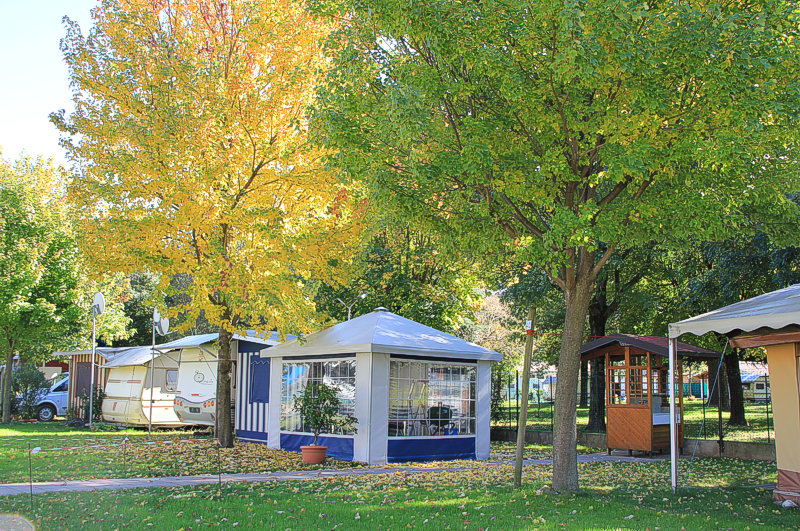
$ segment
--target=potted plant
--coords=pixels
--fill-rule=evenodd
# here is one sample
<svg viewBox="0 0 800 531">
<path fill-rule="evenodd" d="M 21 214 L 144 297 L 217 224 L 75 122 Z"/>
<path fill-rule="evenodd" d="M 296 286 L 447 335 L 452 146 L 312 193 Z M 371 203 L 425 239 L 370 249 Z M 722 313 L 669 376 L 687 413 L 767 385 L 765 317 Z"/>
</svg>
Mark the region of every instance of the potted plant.
<svg viewBox="0 0 800 531">
<path fill-rule="evenodd" d="M 327 451 L 327 446 L 317 445 L 319 434 L 323 432 L 331 433 L 334 427 L 338 427 L 342 429 L 355 431 L 356 418 L 350 415 L 343 415 L 339 414 L 340 400 L 337 395 L 337 387 L 321 382 L 310 382 L 301 394 L 296 395 L 294 409 L 300 413 L 304 424 L 313 432 L 313 443 L 308 446 L 301 446 L 303 461 L 309 464 L 319 464 L 324 461 Z"/>
</svg>

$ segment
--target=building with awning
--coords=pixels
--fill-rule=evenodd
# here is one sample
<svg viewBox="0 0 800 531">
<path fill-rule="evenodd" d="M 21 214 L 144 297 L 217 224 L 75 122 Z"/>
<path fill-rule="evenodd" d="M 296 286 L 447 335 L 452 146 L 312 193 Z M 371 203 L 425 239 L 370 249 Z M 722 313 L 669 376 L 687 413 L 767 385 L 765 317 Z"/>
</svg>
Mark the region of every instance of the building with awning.
<svg viewBox="0 0 800 531">
<path fill-rule="evenodd" d="M 773 493 L 775 500 L 790 500 L 800 504 L 800 283 L 792 286 L 743 301 L 682 321 L 670 324 L 669 333 L 671 348 L 683 334 L 702 335 L 709 332 L 715 332 L 729 336 L 730 345 L 737 348 L 766 347 L 773 405 L 778 477 L 777 487 Z M 673 462 L 673 486 L 677 480 L 676 463 Z"/>
</svg>

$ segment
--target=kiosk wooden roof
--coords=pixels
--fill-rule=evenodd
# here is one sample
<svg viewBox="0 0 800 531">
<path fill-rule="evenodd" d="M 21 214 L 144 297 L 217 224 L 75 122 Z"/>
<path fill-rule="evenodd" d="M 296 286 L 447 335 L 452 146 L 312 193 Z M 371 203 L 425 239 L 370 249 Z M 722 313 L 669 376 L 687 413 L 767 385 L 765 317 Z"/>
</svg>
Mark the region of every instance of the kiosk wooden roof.
<svg viewBox="0 0 800 531">
<path fill-rule="evenodd" d="M 664 337 L 623 334 L 612 334 L 591 341 L 583 345 L 581 352 L 583 360 L 591 359 L 603 356 L 605 352 L 602 347 L 617 344 L 623 347 L 628 346 L 637 348 L 664 357 L 668 357 L 668 338 Z M 679 357 L 697 360 L 719 359 L 721 353 L 679 341 L 677 353 Z"/>
</svg>

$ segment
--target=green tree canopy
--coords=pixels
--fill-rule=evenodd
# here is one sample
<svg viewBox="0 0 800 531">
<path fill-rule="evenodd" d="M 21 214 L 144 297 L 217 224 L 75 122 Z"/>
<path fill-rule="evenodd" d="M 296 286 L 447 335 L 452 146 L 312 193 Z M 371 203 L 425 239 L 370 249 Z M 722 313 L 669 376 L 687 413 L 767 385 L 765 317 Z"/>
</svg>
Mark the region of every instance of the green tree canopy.
<svg viewBox="0 0 800 531">
<path fill-rule="evenodd" d="M 455 261 L 441 250 L 442 242 L 438 234 L 412 228 L 409 224 L 387 222 L 366 245 L 354 264 L 355 278 L 344 287 L 337 289 L 326 286 L 321 288 L 316 299 L 318 310 L 339 320 L 347 319 L 347 308 L 337 298 L 350 305 L 362 292 L 367 294 L 363 301 L 357 301 L 351 313 L 355 316 L 383 305 L 393 312 L 426 325 L 452 333 L 459 328 L 464 319 L 471 316 L 480 299 L 474 289 L 477 279 L 476 265 L 465 260 Z"/>
<path fill-rule="evenodd" d="M 454 248 L 487 253 L 510 252 L 516 261 L 538 264 L 564 293 L 566 307 L 558 371 L 553 482 L 555 489 L 578 489 L 575 414 L 579 352 L 587 310 L 598 274 L 615 251 L 655 241 L 667 246 L 684 246 L 690 238 L 717 239 L 746 220 L 744 206 L 759 213 L 775 233 L 789 234 L 783 220 L 797 208 L 785 198 L 785 191 L 797 189 L 795 138 L 799 105 L 797 31 L 794 4 L 776 0 L 690 3 L 594 0 L 522 2 L 514 0 L 451 3 L 438 1 L 382 0 L 332 2 L 318 1 L 319 11 L 347 20 L 328 42 L 332 61 L 329 82 L 320 94 L 317 115 L 321 141 L 338 150 L 333 161 L 352 175 L 368 179 L 377 197 L 411 219 L 429 224 L 450 235 Z"/>
<path fill-rule="evenodd" d="M 24 157 L 11 164 L 0 159 L 0 343 L 5 354 L 5 367 L 10 368 L 15 355 L 19 355 L 22 363 L 42 360 L 63 344 L 64 340 L 79 331 L 86 315 L 80 301 L 82 294 L 81 287 L 80 258 L 73 240 L 63 197 L 64 181 L 62 173 L 48 161 Z M 11 377 L 3 377 L 3 422 L 10 422 Z"/>
</svg>

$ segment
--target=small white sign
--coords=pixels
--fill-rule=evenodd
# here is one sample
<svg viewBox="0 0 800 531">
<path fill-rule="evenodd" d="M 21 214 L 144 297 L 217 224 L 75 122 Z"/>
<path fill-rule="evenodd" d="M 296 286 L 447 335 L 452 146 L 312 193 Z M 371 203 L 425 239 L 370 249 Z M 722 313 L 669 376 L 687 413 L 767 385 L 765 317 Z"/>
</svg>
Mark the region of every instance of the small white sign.
<svg viewBox="0 0 800 531">
<path fill-rule="evenodd" d="M 525 327 L 526 331 L 532 329 L 532 321 L 530 320 L 526 320 L 525 325 Z"/>
</svg>

